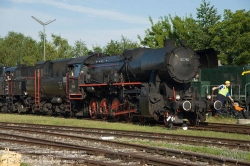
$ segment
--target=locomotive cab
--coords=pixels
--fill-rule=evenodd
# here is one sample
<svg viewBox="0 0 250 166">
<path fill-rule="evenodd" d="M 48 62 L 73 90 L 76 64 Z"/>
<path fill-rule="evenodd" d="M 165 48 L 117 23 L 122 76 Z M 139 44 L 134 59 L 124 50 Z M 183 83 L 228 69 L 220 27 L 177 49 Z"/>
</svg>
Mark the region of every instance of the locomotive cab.
<svg viewBox="0 0 250 166">
<path fill-rule="evenodd" d="M 67 65 L 67 73 L 66 90 L 68 94 L 70 100 L 80 100 L 84 99 L 83 90 L 83 88 L 81 92 L 79 86 L 80 82 L 81 84 L 85 83 L 84 80 L 86 80 L 86 76 L 88 71 L 88 69 L 84 63 L 85 59 L 86 59 L 90 56 L 83 56 L 81 57 L 75 58 L 70 61 Z"/>
<path fill-rule="evenodd" d="M 82 65 L 80 62 L 79 64 L 75 64 L 71 65 L 68 66 L 68 76 L 72 78 L 78 78 L 79 77 L 82 70 Z"/>
</svg>

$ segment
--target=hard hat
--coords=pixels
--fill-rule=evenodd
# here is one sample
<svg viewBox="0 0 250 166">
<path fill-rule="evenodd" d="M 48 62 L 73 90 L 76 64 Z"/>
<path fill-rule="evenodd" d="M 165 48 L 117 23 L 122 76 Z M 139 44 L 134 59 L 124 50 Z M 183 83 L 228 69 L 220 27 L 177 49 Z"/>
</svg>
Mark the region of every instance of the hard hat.
<svg viewBox="0 0 250 166">
<path fill-rule="evenodd" d="M 225 84 L 230 84 L 230 81 L 225 81 Z"/>
</svg>

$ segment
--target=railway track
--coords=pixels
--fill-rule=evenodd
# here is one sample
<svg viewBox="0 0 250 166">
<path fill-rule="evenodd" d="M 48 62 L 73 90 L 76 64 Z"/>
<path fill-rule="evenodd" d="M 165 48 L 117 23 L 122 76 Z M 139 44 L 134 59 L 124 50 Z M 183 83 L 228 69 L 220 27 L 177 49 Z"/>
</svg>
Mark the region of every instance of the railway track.
<svg viewBox="0 0 250 166">
<path fill-rule="evenodd" d="M 166 158 L 161 156 L 162 154 L 154 155 L 150 153 L 146 154 L 139 150 L 143 149 L 143 146 L 136 146 L 127 144 L 123 144 L 125 147 L 132 146 L 132 148 L 139 148 L 138 151 L 126 152 L 119 152 L 122 150 L 116 151 L 111 151 L 106 149 L 81 145 L 70 144 L 68 143 L 48 140 L 26 136 L 22 136 L 13 134 L 7 134 L 1 133 L 0 138 L 1 142 L 5 142 L 4 141 L 13 143 L 33 145 L 53 148 L 64 150 L 68 150 L 81 151 L 87 155 L 104 156 L 105 159 L 101 161 L 93 161 L 87 160 L 87 163 L 98 165 L 118 165 L 130 162 L 137 163 L 136 165 L 157 165 L 161 166 L 165 165 L 176 166 L 186 165 L 187 166 L 199 165 L 200 164 L 195 164 L 190 161 L 189 160 L 189 164 L 186 160 L 185 162 L 171 159 L 171 157 Z M 85 163 L 85 157 L 80 158 L 64 157 L 60 159 L 68 160 L 76 160 L 81 163 Z M 120 160 L 116 163 L 115 161 L 111 163 L 113 164 L 108 163 L 106 164 L 107 160 Z M 109 146 L 114 147 L 118 145 L 113 142 L 109 142 Z M 95 140 L 99 142 L 101 140 Z M 108 141 L 102 141 L 103 143 Z"/>
<path fill-rule="evenodd" d="M 250 163 L 233 160 L 230 160 L 223 158 L 203 155 L 194 153 L 186 152 L 175 150 L 171 150 L 163 148 L 150 147 L 141 145 L 129 144 L 115 141 L 107 140 L 103 140 L 99 138 L 93 138 L 92 135 L 106 136 L 125 137 L 132 137 L 144 139 L 163 140 L 170 141 L 176 139 L 176 141 L 182 140 L 184 139 L 184 142 L 188 142 L 188 140 L 193 140 L 193 143 L 198 142 L 199 139 L 206 139 L 204 138 L 199 138 L 187 136 L 184 136 L 188 138 L 180 138 L 178 140 L 179 135 L 174 135 L 171 138 L 171 134 L 152 133 L 142 132 L 136 132 L 116 130 L 102 129 L 86 128 L 63 126 L 40 125 L 26 124 L 14 124 L 0 123 L 1 130 L 15 130 L 15 134 L 17 132 L 34 133 L 32 134 L 47 135 L 47 137 L 53 136 L 60 138 L 69 138 L 75 140 L 84 140 L 94 142 L 98 142 L 104 145 L 118 147 L 124 147 L 136 149 L 138 152 L 136 153 L 146 152 L 150 154 L 154 154 L 164 156 L 177 156 L 177 158 L 187 158 L 192 161 L 199 161 L 206 162 L 210 164 L 221 164 L 234 165 L 237 163 L 243 165 L 250 165 Z M 0 137 L 11 137 L 17 139 L 17 138 L 28 139 L 34 144 L 31 138 L 27 138 L 22 136 L 1 133 Z M 240 140 L 238 143 L 238 148 L 246 146 L 244 150 L 249 150 L 249 141 L 244 141 L 240 143 Z M 91 137 L 75 135 L 79 133 L 86 135 L 91 135 Z M 224 143 L 230 145 L 233 141 L 228 139 L 224 139 L 224 141 L 231 141 L 231 142 Z M 140 162 L 149 161 L 149 159 L 142 159 L 141 157 Z M 40 139 L 32 138 L 38 141 L 45 141 L 44 139 Z M 150 160 L 150 162 L 145 164 L 155 163 L 155 161 Z M 130 161 L 125 155 L 120 158 L 125 158 Z M 63 143 L 53 142 L 53 144 L 61 144 Z M 220 138 L 214 138 L 218 141 L 220 141 Z M 73 133 L 74 135 L 69 135 L 69 133 Z M 92 153 L 91 149 L 88 153 Z M 130 154 L 130 156 L 134 156 L 134 154 Z M 211 143 L 215 140 L 210 140 Z M 66 132 L 68 134 L 62 134 Z M 207 143 L 207 140 L 203 141 Z M 102 150 L 100 153 L 104 153 Z M 10 141 L 14 141 L 13 139 Z M 236 142 L 233 144 L 237 144 Z M 138 156 L 135 157 L 138 158 Z M 162 164 L 158 163 L 160 165 Z"/>
<path fill-rule="evenodd" d="M 223 132 L 241 134 L 250 135 L 250 125 L 246 126 L 248 125 L 229 124 L 217 123 L 205 122 L 201 122 L 197 125 L 199 126 L 190 126 L 189 122 L 185 122 L 190 130 L 197 130 L 208 131 Z M 118 122 L 129 124 L 136 124 L 138 125 L 139 123 L 143 125 L 151 126 L 166 127 L 163 123 L 147 122 L 146 123 L 140 122 L 132 122 L 124 121 L 120 121 Z M 179 126 L 177 125 L 173 128 L 182 128 L 182 126 Z M 93 121 L 104 121 L 101 119 L 96 119 Z M 85 118 L 85 120 L 92 120 L 90 121 L 94 120 L 90 118 Z M 4 123 L 5 122 L 0 122 L 0 123 Z M 34 115 L 29 115 L 32 116 Z M 7 121 L 6 123 L 8 123 Z M 112 120 L 111 121 L 112 123 Z"/>
<path fill-rule="evenodd" d="M 6 124 L 2 125 L 0 122 L 0 127 L 1 129 L 27 132 L 44 134 L 57 133 L 78 134 L 90 135 L 95 135 L 105 137 L 111 136 L 118 137 L 134 138 L 141 139 L 146 139 L 156 141 L 179 142 L 187 144 L 196 145 L 214 146 L 219 147 L 225 147 L 233 149 L 237 149 L 245 151 L 250 151 L 250 141 L 245 140 L 241 140 L 206 137 L 191 136 L 175 134 L 157 133 L 143 132 L 133 131 L 115 130 L 107 129 L 89 128 L 77 127 L 65 126 L 43 125 L 24 124 L 20 124 L 17 126 L 10 126 Z M 32 130 L 26 128 L 28 127 L 32 128 Z M 80 139 L 84 139 L 81 136 Z M 87 139 L 89 138 L 84 138 Z"/>
<path fill-rule="evenodd" d="M 172 166 L 180 166 L 184 164 L 182 162 L 175 161 L 168 159 L 164 159 L 153 157 L 122 152 L 116 152 L 103 149 L 94 147 L 95 148 L 91 147 L 80 145 L 71 144 L 63 142 L 56 142 L 42 139 L 29 137 L 25 136 L 21 136 L 10 134 L 2 134 L 1 132 L 0 136 L 0 140 L 15 143 L 26 144 L 40 146 L 47 148 L 47 147 L 66 150 L 72 150 L 85 152 L 87 155 L 104 156 L 106 161 L 93 161 L 87 160 L 87 163 L 95 164 L 100 165 L 112 165 L 109 163 L 107 163 L 107 158 L 112 160 L 113 159 L 117 159 L 125 161 L 134 162 L 138 164 L 139 165 L 147 164 L 154 165 L 164 165 L 166 164 Z M 71 160 L 78 160 L 78 162 L 86 163 L 84 158 L 80 158 L 64 157 L 60 159 Z M 118 163 L 112 162 L 113 165 L 117 165 L 122 163 L 120 160 Z M 191 164 L 185 164 L 184 165 L 196 165 L 198 164 L 194 164 L 190 163 Z"/>
<path fill-rule="evenodd" d="M 200 123 L 199 126 L 195 127 L 191 127 L 191 129 L 196 130 L 203 130 L 212 131 L 223 132 L 232 133 L 243 134 L 250 135 L 250 126 L 234 124 L 230 124 L 214 123 Z"/>
</svg>

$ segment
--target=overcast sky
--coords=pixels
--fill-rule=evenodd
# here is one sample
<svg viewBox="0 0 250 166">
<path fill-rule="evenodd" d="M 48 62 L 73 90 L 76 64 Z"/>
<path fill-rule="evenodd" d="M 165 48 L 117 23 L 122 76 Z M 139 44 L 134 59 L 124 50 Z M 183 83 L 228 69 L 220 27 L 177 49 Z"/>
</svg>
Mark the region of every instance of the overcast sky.
<svg viewBox="0 0 250 166">
<path fill-rule="evenodd" d="M 196 8 L 199 8 L 203 0 L 0 0 L 0 37 L 5 37 L 9 31 L 19 32 L 36 40 L 39 41 L 38 33 L 43 30 L 43 26 L 30 17 L 34 16 L 43 22 L 56 19 L 57 20 L 45 26 L 47 36 L 47 40 L 51 40 L 51 34 L 61 35 L 60 36 L 68 40 L 69 44 L 73 46 L 76 40 L 81 40 L 85 42 L 89 49 L 91 49 L 93 45 L 105 46 L 111 39 L 116 40 L 120 40 L 122 35 L 133 41 L 138 41 L 137 35 L 144 36 L 144 31 L 151 26 L 147 18 L 151 16 L 154 22 L 158 21 L 159 17 L 167 15 L 176 15 L 182 17 L 191 14 L 196 18 Z M 206 0 L 216 8 L 219 14 L 223 14 L 224 9 L 229 9 L 233 11 L 244 9 L 248 11 L 250 8 L 250 0 Z"/>
</svg>

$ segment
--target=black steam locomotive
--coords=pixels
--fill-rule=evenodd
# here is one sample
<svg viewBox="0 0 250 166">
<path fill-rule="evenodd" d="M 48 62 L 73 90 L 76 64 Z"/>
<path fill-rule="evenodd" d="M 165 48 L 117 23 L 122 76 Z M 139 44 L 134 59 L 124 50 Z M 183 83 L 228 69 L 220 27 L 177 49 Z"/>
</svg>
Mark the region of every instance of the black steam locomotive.
<svg viewBox="0 0 250 166">
<path fill-rule="evenodd" d="M 122 117 L 128 121 L 132 121 L 136 118 L 143 122 L 149 119 L 153 119 L 157 121 L 163 120 L 167 126 L 172 126 L 173 123 L 183 123 L 183 119 L 188 119 L 193 126 L 199 121 L 204 122 L 206 119 L 206 113 L 215 109 L 220 109 L 222 105 L 219 101 L 202 100 L 196 88 L 191 87 L 191 81 L 199 72 L 199 68 L 212 68 L 218 66 L 216 52 L 212 49 L 196 51 L 185 45 L 175 46 L 175 40 L 167 40 L 163 48 L 158 49 L 142 48 L 127 50 L 121 55 L 107 56 L 101 53 L 95 53 L 77 58 L 65 59 L 39 62 L 32 66 L 1 67 L 1 72 L 0 83 L 2 86 L 0 93 L 1 99 L 0 104 L 2 112 L 34 113 L 54 115 L 75 116 L 81 116 L 88 114 L 92 119 L 101 118 L 105 120 L 111 117 L 115 120 L 119 120 Z"/>
</svg>

